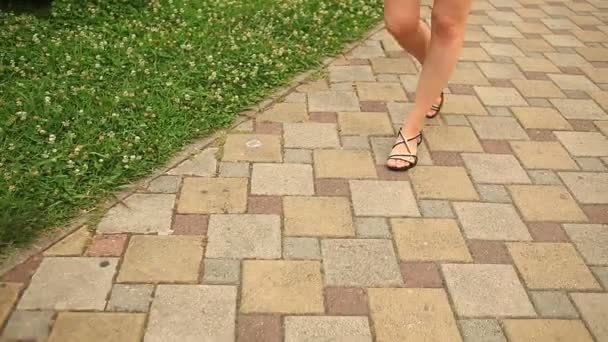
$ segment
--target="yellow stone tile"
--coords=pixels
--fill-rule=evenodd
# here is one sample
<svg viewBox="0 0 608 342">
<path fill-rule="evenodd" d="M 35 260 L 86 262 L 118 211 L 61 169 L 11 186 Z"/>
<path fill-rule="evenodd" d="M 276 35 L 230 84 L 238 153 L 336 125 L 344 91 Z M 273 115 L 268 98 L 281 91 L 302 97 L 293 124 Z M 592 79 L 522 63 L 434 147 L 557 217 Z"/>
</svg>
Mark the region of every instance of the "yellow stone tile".
<svg viewBox="0 0 608 342">
<path fill-rule="evenodd" d="M 359 82 L 356 86 L 360 101 L 407 101 L 407 97 L 400 83 L 392 82 Z"/>
<path fill-rule="evenodd" d="M 574 170 L 579 168 L 576 163 L 568 153 L 558 142 L 550 141 L 511 141 L 510 143 L 513 150 L 526 169 L 536 169 Z"/>
<path fill-rule="evenodd" d="M 515 86 L 522 94 L 523 96 L 528 97 L 556 98 L 562 98 L 566 96 L 563 93 L 555 84 L 550 81 L 534 80 L 525 80 L 512 80 L 512 82 Z"/>
<path fill-rule="evenodd" d="M 446 96 L 444 106 L 442 109 L 441 113 L 446 114 L 454 114 L 477 115 L 487 115 L 487 112 L 481 103 L 476 96 L 468 95 L 459 95 L 451 94 Z"/>
<path fill-rule="evenodd" d="M 314 150 L 314 164 L 316 177 L 321 178 L 367 178 L 377 178 L 375 165 L 369 151 L 351 150 Z"/>
<path fill-rule="evenodd" d="M 470 262 L 472 259 L 455 220 L 447 219 L 392 219 L 391 223 L 393 230 L 393 235 L 397 248 L 400 259 L 406 261 L 459 261 Z"/>
<path fill-rule="evenodd" d="M 396 342 L 445 341 L 457 342 L 462 341 L 444 289 L 416 289 L 394 288 L 370 288 L 368 292 L 370 304 L 371 317 L 375 328 L 377 342 Z"/>
<path fill-rule="evenodd" d="M 245 260 L 243 264 L 243 280 L 240 310 L 244 313 L 274 313 L 293 314 L 324 313 L 323 294 L 323 288 L 320 262 L 314 261 L 258 260 Z"/>
<path fill-rule="evenodd" d="M 284 232 L 286 235 L 305 236 L 322 236 L 343 237 L 354 236 L 354 229 L 349 201 L 345 198 L 339 197 L 286 197 L 283 199 L 284 211 Z"/>
<path fill-rule="evenodd" d="M 446 126 L 427 126 L 423 133 L 427 141 L 431 151 L 471 152 L 483 152 L 483 149 L 480 143 L 472 129 L 468 127 Z"/>
<path fill-rule="evenodd" d="M 259 122 L 297 122 L 308 121 L 308 115 L 307 108 L 305 103 L 278 103 L 273 106 L 265 111 L 259 114 L 255 119 Z"/>
<path fill-rule="evenodd" d="M 586 216 L 567 190 L 563 186 L 543 185 L 511 185 L 509 189 L 514 202 L 519 209 L 524 219 L 528 221 L 578 222 L 583 222 L 587 220 Z"/>
<path fill-rule="evenodd" d="M 519 243 L 508 243 L 507 247 L 513 259 L 515 264 L 528 288 L 535 289 L 600 289 L 599 285 L 590 271 L 571 243 L 531 243 L 521 242 Z"/>
<path fill-rule="evenodd" d="M 375 72 L 381 74 L 381 73 L 396 74 L 410 74 L 418 72 L 413 62 L 408 58 L 372 58 L 371 61 L 372 67 Z"/>
<path fill-rule="evenodd" d="M 512 110 L 514 114 L 523 126 L 528 129 L 541 129 L 564 130 L 570 130 L 573 128 L 566 119 L 556 110 L 552 108 L 532 107 L 513 107 Z"/>
<path fill-rule="evenodd" d="M 340 134 L 345 135 L 392 135 L 394 132 L 387 113 L 367 112 L 342 112 L 338 114 L 338 119 L 340 130 Z"/>
<path fill-rule="evenodd" d="M 508 319 L 503 321 L 506 334 L 511 342 L 548 341 L 562 341 L 591 342 L 594 340 L 581 321 L 577 320 L 549 319 Z"/>
<path fill-rule="evenodd" d="M 427 199 L 476 200 L 479 198 L 479 197 L 465 169 L 461 167 L 431 166 L 417 166 L 410 171 L 411 180 L 418 198 Z"/>
<path fill-rule="evenodd" d="M 42 255 L 49 256 L 77 256 L 82 255 L 85 249 L 91 238 L 91 232 L 89 231 L 88 226 L 84 226 L 67 236 L 45 251 Z"/>
<path fill-rule="evenodd" d="M 226 143 L 224 144 L 223 161 L 240 161 L 263 162 L 282 162 L 281 145 L 281 141 L 280 136 L 276 135 L 254 134 L 231 134 L 227 136 Z"/>
<path fill-rule="evenodd" d="M 0 283 L 0 324 L 4 324 L 8 317 L 14 305 L 17 300 L 19 293 L 23 285 L 18 283 Z"/>
<path fill-rule="evenodd" d="M 243 178 L 184 178 L 182 192 L 178 204 L 177 209 L 178 213 L 193 214 L 232 213 L 244 213 L 247 208 L 247 186 L 248 180 Z"/>
<path fill-rule="evenodd" d="M 81 312 L 62 312 L 59 313 L 48 341 L 51 342 L 81 342 L 85 341 L 90 342 L 136 342 L 141 341 L 143 335 L 146 315 L 142 313 L 113 313 L 97 312 L 93 313 Z"/>
</svg>

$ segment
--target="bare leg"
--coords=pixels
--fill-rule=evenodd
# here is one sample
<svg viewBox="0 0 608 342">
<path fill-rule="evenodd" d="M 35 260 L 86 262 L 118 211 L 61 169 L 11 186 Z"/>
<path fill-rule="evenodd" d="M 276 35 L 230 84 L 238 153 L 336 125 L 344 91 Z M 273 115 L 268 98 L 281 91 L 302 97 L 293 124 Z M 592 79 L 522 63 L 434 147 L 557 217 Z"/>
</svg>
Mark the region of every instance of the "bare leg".
<svg viewBox="0 0 608 342">
<path fill-rule="evenodd" d="M 420 20 L 420 0 L 384 0 L 384 15 L 386 27 L 389 32 L 406 51 L 417 59 L 421 65 L 424 63 L 429 46 L 431 37 L 431 32 L 427 25 Z"/>
<path fill-rule="evenodd" d="M 424 124 L 425 115 L 430 107 L 436 100 L 438 96 L 446 85 L 453 70 L 458 60 L 464 37 L 466 26 L 466 21 L 470 8 L 472 0 L 435 0 L 432 16 L 431 37 L 430 47 L 426 57 L 418 84 L 414 109 L 410 112 L 403 124 L 403 136 L 408 137 L 413 137 L 421 131 Z M 407 161 L 395 160 L 387 160 L 387 165 L 394 167 L 403 167 L 408 165 Z M 406 148 L 402 143 L 393 149 L 392 153 L 408 153 Z M 417 149 L 413 141 L 410 145 L 411 153 L 415 154 Z"/>
</svg>

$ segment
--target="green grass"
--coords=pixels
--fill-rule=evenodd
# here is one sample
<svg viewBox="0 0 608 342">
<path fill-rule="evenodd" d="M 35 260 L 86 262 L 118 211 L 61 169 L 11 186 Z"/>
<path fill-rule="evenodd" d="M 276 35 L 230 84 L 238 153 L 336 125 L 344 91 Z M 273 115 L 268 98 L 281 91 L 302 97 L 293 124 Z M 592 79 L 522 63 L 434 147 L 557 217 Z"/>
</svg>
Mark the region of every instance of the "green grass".
<svg viewBox="0 0 608 342">
<path fill-rule="evenodd" d="M 258 101 L 299 72 L 318 65 L 323 58 L 338 52 L 346 42 L 353 41 L 380 20 L 382 11 L 382 0 L 108 0 L 88 1 L 56 0 L 48 18 L 6 13 L 0 14 L 0 249 L 25 244 L 42 231 L 65 222 L 82 211 L 93 207 L 119 186 L 144 175 L 167 159 L 184 144 L 229 124 L 237 113 Z"/>
</svg>

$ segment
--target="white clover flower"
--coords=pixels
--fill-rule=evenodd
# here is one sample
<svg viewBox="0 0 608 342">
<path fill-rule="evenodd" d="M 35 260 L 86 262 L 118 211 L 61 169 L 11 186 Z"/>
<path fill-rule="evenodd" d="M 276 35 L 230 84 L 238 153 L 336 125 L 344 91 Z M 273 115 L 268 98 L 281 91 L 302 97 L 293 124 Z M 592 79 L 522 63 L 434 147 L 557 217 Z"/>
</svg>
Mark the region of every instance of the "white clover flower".
<svg viewBox="0 0 608 342">
<path fill-rule="evenodd" d="M 54 144 L 56 140 L 56 136 L 54 134 L 50 134 L 48 138 L 48 140 L 50 144 Z"/>
</svg>

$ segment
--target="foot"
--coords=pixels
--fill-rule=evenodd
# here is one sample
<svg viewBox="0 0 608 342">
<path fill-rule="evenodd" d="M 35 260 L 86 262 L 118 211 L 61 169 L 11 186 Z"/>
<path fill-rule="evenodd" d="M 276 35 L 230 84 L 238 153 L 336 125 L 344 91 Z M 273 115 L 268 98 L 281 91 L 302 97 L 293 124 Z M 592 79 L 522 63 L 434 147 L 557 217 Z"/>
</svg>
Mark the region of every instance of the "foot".
<svg viewBox="0 0 608 342">
<path fill-rule="evenodd" d="M 432 118 L 436 116 L 440 111 L 443 105 L 444 98 L 444 94 L 442 93 L 436 100 L 431 109 L 426 115 L 427 118 Z"/>
<path fill-rule="evenodd" d="M 409 130 L 407 127 L 401 129 L 397 135 L 397 139 L 390 153 L 386 164 L 389 169 L 400 171 L 404 171 L 413 167 L 417 164 L 417 148 L 422 140 L 421 132 Z"/>
</svg>

